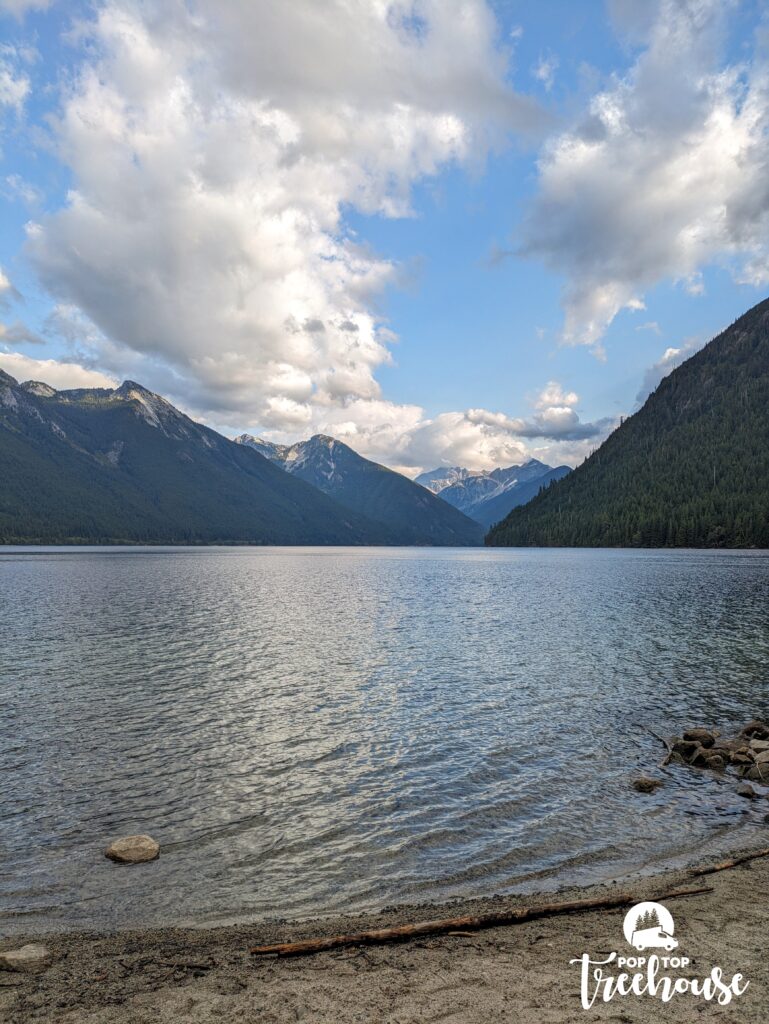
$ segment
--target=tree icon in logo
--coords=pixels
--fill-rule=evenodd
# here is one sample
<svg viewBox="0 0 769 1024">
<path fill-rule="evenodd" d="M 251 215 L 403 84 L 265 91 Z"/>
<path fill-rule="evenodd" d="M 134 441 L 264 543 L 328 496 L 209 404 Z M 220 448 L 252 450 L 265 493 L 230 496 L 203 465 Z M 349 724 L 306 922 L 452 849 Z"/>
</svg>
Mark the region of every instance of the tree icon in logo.
<svg viewBox="0 0 769 1024">
<path fill-rule="evenodd" d="M 626 941 L 639 951 L 656 948 L 671 951 L 679 946 L 677 940 L 673 937 L 674 923 L 671 913 L 661 904 L 650 902 L 644 902 L 634 906 L 625 916 L 623 930 Z"/>
</svg>

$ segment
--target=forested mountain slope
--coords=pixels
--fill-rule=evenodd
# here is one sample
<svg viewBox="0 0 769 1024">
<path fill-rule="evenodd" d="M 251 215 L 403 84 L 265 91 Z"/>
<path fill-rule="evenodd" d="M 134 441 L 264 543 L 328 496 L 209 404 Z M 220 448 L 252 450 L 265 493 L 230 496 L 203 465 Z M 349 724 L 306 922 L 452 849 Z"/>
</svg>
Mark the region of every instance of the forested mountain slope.
<svg viewBox="0 0 769 1024">
<path fill-rule="evenodd" d="M 622 546 L 769 547 L 769 303 L 769 299 L 757 305 L 662 381 L 640 410 L 624 422 L 579 468 L 509 515 L 488 533 L 487 544 L 502 546 Z"/>
<path fill-rule="evenodd" d="M 0 370 L 0 543 L 156 543 L 345 544 L 378 543 L 384 540 L 382 528 L 356 515 L 301 480 L 288 476 L 258 453 L 236 444 L 184 415 L 161 397 L 128 380 L 118 389 L 87 389 L 59 392 L 40 382 L 20 383 Z"/>
<path fill-rule="evenodd" d="M 364 458 L 346 444 L 326 435 L 318 435 L 290 446 L 276 445 L 248 435 L 242 435 L 235 440 L 241 445 L 254 448 L 279 465 L 290 475 L 301 479 L 322 491 L 341 505 L 375 523 L 385 532 L 388 543 L 397 545 L 462 546 L 482 544 L 484 532 L 480 525 L 412 480 L 379 464 Z"/>
</svg>

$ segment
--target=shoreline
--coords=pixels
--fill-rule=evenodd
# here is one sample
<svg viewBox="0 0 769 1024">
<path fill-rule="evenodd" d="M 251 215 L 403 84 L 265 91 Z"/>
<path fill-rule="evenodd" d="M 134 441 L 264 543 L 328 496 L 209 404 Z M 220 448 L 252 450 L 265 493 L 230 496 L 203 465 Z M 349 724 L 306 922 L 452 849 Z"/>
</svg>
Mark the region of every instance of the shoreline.
<svg viewBox="0 0 769 1024">
<path fill-rule="evenodd" d="M 693 977 L 707 974 L 713 964 L 722 966 L 726 977 L 741 971 L 750 982 L 749 990 L 727 1009 L 729 1023 L 763 1021 L 769 986 L 765 923 L 769 889 L 769 856 L 703 877 L 692 875 L 693 860 L 687 867 L 633 875 L 618 881 L 532 893 L 390 907 L 375 913 L 212 927 L 170 927 L 111 932 L 34 933 L 0 941 L 0 951 L 39 940 L 52 952 L 52 964 L 39 974 L 0 972 L 0 1017 L 12 1024 L 53 1021 L 60 1024 L 147 1024 L 169 1021 L 210 1024 L 214 1021 L 305 1021 L 309 1024 L 443 1020 L 477 1024 L 493 1021 L 568 1022 L 578 1020 L 687 1021 L 723 1015 L 725 1009 L 689 995 L 665 1004 L 654 998 L 629 996 L 583 1010 L 580 1003 L 579 970 L 568 962 L 583 953 L 630 952 L 622 936 L 623 908 L 589 910 L 474 931 L 425 936 L 404 942 L 346 948 L 293 959 L 251 957 L 249 947 L 470 914 L 488 914 L 561 901 L 610 897 L 627 892 L 637 902 L 680 888 L 707 886 L 710 892 L 670 902 L 682 953 L 692 958 Z M 733 851 L 735 856 L 760 849 L 759 844 Z"/>
</svg>

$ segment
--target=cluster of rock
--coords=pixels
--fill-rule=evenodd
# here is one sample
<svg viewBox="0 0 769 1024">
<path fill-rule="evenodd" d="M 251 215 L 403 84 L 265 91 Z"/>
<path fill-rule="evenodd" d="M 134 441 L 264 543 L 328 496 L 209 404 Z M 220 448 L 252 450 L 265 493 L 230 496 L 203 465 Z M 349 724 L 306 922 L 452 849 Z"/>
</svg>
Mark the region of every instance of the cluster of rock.
<svg viewBox="0 0 769 1024">
<path fill-rule="evenodd" d="M 668 745 L 669 752 L 663 764 L 676 763 L 723 773 L 731 769 L 746 781 L 736 790 L 739 795 L 752 798 L 758 795 L 750 784 L 752 782 L 769 786 L 769 724 L 759 720 L 753 720 L 746 725 L 735 738 L 725 738 L 719 731 L 702 728 L 692 728 L 672 740 Z M 633 782 L 634 788 L 640 792 L 651 793 L 664 784 L 661 780 L 642 775 Z"/>
<path fill-rule="evenodd" d="M 763 722 L 754 719 L 734 738 L 723 738 L 719 732 L 701 728 L 690 729 L 684 732 L 682 737 L 673 740 L 668 761 L 723 772 L 730 766 L 742 777 L 748 781 L 769 785 L 769 727 Z"/>
</svg>

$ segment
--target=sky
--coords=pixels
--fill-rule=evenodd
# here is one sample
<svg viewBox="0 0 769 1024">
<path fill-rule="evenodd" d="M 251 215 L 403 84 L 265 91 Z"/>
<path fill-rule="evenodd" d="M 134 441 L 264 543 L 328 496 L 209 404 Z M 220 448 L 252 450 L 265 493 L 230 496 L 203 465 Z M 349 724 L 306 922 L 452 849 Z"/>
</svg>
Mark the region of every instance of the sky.
<svg viewBox="0 0 769 1024">
<path fill-rule="evenodd" d="M 41 379 L 56 387 L 111 386 L 130 378 L 164 395 L 192 416 L 231 436 L 245 431 L 284 443 L 322 432 L 341 438 L 364 455 L 411 475 L 440 465 L 487 469 L 533 458 L 576 466 L 676 366 L 767 294 L 769 279 L 769 10 L 758 0 L 296 0 L 0 0 L 0 367 L 20 380 Z"/>
</svg>

